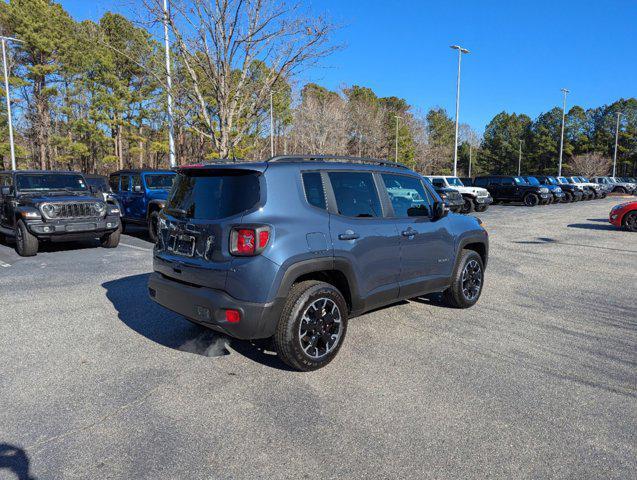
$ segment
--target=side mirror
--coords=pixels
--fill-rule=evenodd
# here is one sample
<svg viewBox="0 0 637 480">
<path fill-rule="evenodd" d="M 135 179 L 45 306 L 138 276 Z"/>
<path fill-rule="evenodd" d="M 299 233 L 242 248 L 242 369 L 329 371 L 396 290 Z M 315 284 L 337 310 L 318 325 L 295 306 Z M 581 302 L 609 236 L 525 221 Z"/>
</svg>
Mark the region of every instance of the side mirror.
<svg viewBox="0 0 637 480">
<path fill-rule="evenodd" d="M 142 191 L 142 187 L 138 185 L 137 185 L 133 187 L 133 192 L 138 193 L 140 193 Z"/>
<path fill-rule="evenodd" d="M 441 219 L 447 216 L 449 212 L 449 209 L 447 205 L 442 201 L 435 201 L 433 205 L 433 208 L 432 217 L 434 221 Z"/>
<path fill-rule="evenodd" d="M 0 190 L 0 194 L 3 196 L 7 196 L 11 195 L 12 191 L 12 187 L 8 186 L 2 186 Z"/>
</svg>

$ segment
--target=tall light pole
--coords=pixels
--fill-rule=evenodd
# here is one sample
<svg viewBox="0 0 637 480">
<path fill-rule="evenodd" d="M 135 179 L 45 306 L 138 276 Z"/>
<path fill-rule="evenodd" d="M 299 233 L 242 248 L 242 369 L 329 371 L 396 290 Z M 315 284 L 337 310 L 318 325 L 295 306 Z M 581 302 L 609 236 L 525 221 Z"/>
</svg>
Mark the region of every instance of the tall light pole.
<svg viewBox="0 0 637 480">
<path fill-rule="evenodd" d="M 565 119 L 566 97 L 570 91 L 565 88 L 560 89 L 563 93 L 563 112 L 562 116 L 561 135 L 560 146 L 559 157 L 558 176 L 561 176 L 562 169 L 563 149 L 564 137 Z"/>
<path fill-rule="evenodd" d="M 522 151 L 522 141 L 520 138 L 519 143 L 519 150 L 518 169 L 518 176 L 521 176 L 521 169 Z"/>
<path fill-rule="evenodd" d="M 164 34 L 165 52 L 166 74 L 167 96 L 167 109 L 169 128 L 169 161 L 171 169 L 176 167 L 174 136 L 174 124 L 172 106 L 173 101 L 172 96 L 172 84 L 171 73 L 170 52 L 168 32 L 168 0 L 163 0 L 163 18 Z"/>
<path fill-rule="evenodd" d="M 396 123 L 395 124 L 395 161 L 397 164 L 398 160 L 398 132 L 399 120 L 401 117 L 397 115 L 394 115 Z"/>
<path fill-rule="evenodd" d="M 274 157 L 274 126 L 273 105 L 273 93 L 271 89 L 270 90 L 270 141 L 271 153 L 271 157 Z"/>
<path fill-rule="evenodd" d="M 466 49 L 457 45 L 452 45 L 450 48 L 458 50 L 458 62 L 457 83 L 456 102 L 455 125 L 455 131 L 454 154 L 454 162 L 453 175 L 457 177 L 457 168 L 458 146 L 459 113 L 460 82 L 461 64 L 462 53 L 466 54 L 471 53 Z"/>
<path fill-rule="evenodd" d="M 621 112 L 617 112 L 617 120 L 616 124 L 615 141 L 614 150 L 613 165 L 612 176 L 615 177 L 616 173 L 616 165 L 618 146 L 618 137 L 620 121 L 620 118 L 622 114 Z"/>
<path fill-rule="evenodd" d="M 11 37 L 0 36 L 2 47 L 3 68 L 4 76 L 5 93 L 7 108 L 7 112 L 9 132 L 10 153 L 11 159 L 11 166 L 12 170 L 17 170 L 16 164 L 13 131 L 11 107 L 11 103 L 9 87 L 9 78 L 6 53 L 6 42 L 10 41 L 22 43 L 24 41 Z"/>
</svg>

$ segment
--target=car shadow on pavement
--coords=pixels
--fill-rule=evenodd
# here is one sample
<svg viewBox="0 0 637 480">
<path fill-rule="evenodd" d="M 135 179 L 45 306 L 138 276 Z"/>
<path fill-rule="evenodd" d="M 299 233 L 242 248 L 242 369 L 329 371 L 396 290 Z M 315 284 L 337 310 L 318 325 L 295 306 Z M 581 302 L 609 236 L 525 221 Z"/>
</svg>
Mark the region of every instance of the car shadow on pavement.
<svg viewBox="0 0 637 480">
<path fill-rule="evenodd" d="M 187 320 L 182 316 L 168 310 L 149 299 L 147 287 L 149 274 L 141 274 L 117 279 L 101 284 L 106 291 L 106 295 L 118 312 L 119 319 L 131 329 L 150 340 L 166 347 L 185 352 L 211 357 L 229 355 L 227 347 L 232 343 L 232 350 L 254 361 L 270 367 L 285 370 L 290 370 L 272 350 L 269 340 L 244 341 L 233 339 Z"/>
<path fill-rule="evenodd" d="M 608 230 L 619 231 L 618 227 L 608 224 L 604 225 L 596 224 L 592 224 L 578 223 L 576 224 L 572 224 L 566 225 L 570 228 L 574 228 L 594 230 Z"/>
<path fill-rule="evenodd" d="M 35 480 L 35 477 L 31 476 L 30 472 L 30 460 L 24 449 L 5 443 L 0 443 L 0 477 L 5 470 L 12 474 L 12 478 L 16 478 L 19 480 Z"/>
<path fill-rule="evenodd" d="M 137 238 L 144 241 L 148 242 L 152 244 L 153 243 L 150 239 L 148 232 L 148 230 L 145 226 L 141 225 L 127 223 L 124 231 L 122 235 L 126 235 Z"/>
</svg>

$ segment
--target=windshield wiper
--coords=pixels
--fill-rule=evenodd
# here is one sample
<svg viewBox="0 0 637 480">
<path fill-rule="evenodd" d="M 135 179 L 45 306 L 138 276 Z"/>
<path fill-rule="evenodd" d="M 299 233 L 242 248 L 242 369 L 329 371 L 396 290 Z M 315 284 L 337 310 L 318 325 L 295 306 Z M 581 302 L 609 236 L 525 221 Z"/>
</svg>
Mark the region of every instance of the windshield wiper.
<svg viewBox="0 0 637 480">
<path fill-rule="evenodd" d="M 183 209 L 171 207 L 167 208 L 164 210 L 169 213 L 174 213 L 180 216 L 185 217 L 188 215 L 188 211 Z"/>
</svg>

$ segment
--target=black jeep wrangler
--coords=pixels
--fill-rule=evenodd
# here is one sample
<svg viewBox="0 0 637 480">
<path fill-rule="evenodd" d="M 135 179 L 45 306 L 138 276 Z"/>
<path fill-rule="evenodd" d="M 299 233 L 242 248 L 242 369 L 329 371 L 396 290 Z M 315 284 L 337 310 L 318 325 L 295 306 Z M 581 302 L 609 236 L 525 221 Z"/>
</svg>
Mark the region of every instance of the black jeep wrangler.
<svg viewBox="0 0 637 480">
<path fill-rule="evenodd" d="M 17 253 L 22 256 L 33 256 L 37 254 L 40 241 L 67 241 L 99 238 L 103 247 L 114 248 L 119 244 L 120 232 L 119 208 L 114 205 L 107 205 L 102 199 L 97 199 L 82 174 L 72 172 L 40 171 L 0 171 L 0 234 L 15 239 Z"/>
<path fill-rule="evenodd" d="M 522 202 L 527 206 L 535 206 L 541 204 L 547 203 L 552 196 L 547 187 L 530 185 L 521 177 L 515 176 L 493 175 L 487 176 L 479 176 L 474 179 L 473 185 L 477 187 L 482 187 L 487 189 L 493 198 L 495 202 Z"/>
</svg>

